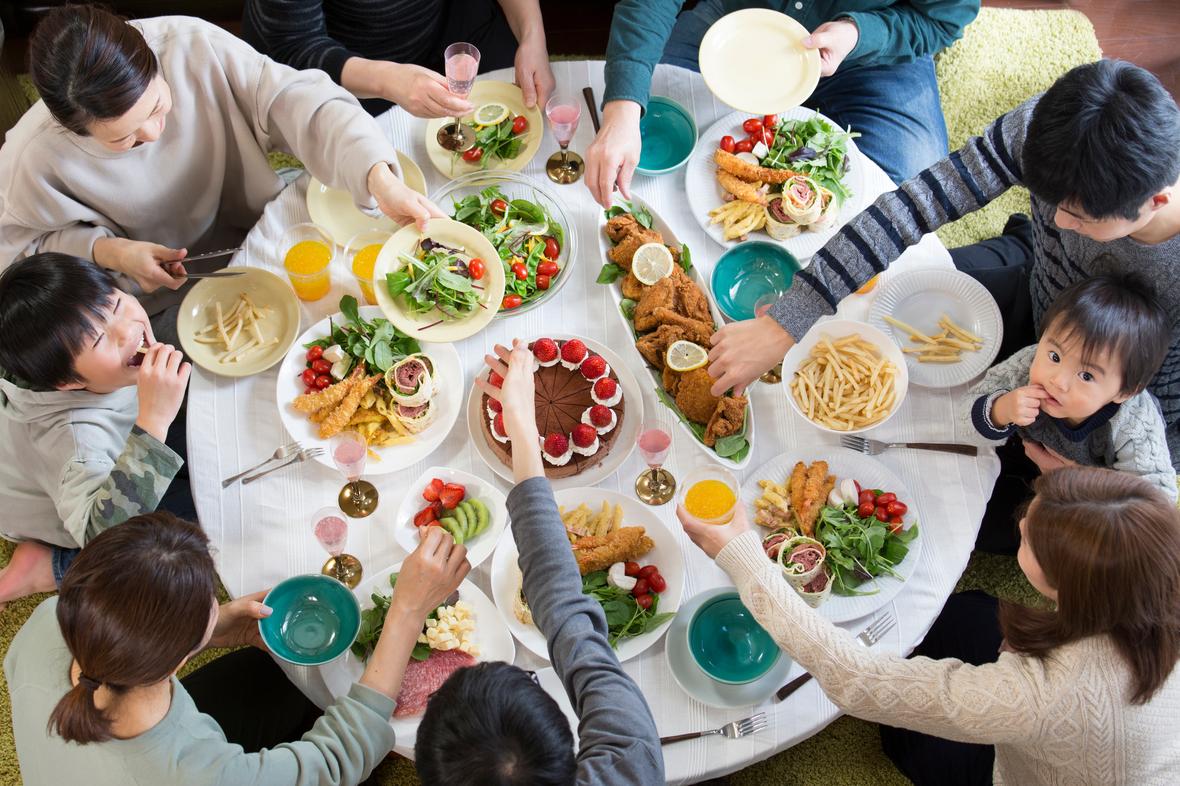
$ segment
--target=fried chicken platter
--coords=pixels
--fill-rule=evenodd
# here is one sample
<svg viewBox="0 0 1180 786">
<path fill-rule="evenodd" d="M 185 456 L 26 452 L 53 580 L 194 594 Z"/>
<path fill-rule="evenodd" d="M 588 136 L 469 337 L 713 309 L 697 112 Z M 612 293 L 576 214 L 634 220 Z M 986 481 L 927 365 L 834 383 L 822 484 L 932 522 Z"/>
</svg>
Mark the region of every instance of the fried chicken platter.
<svg viewBox="0 0 1180 786">
<path fill-rule="evenodd" d="M 708 375 L 706 359 L 712 336 L 721 320 L 703 281 L 692 265 L 689 249 L 679 244 L 668 226 L 638 201 L 613 207 L 606 212 L 600 240 L 605 260 L 597 282 L 610 285 L 619 305 L 619 312 L 634 338 L 635 347 L 653 377 L 660 401 L 673 410 L 697 443 L 716 460 L 739 469 L 747 464 L 753 435 L 752 409 L 748 398 L 727 392 L 719 397 L 711 394 L 713 379 Z M 650 247 L 663 245 L 672 261 L 661 270 L 660 265 L 636 262 L 643 256 L 660 258 Z"/>
</svg>

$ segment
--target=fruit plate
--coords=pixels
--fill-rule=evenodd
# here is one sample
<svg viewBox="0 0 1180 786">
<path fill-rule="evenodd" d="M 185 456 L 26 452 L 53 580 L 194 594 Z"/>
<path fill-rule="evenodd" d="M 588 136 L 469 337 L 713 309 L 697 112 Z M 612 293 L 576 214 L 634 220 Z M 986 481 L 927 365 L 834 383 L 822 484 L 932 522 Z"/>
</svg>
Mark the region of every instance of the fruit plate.
<svg viewBox="0 0 1180 786">
<path fill-rule="evenodd" d="M 663 392 L 662 373 L 649 366 L 632 339 L 629 343 L 634 357 L 643 368 L 641 374 L 645 384 L 650 380 L 654 387 L 657 397 L 675 416 L 683 430 L 707 457 L 731 469 L 740 470 L 747 466 L 753 453 L 755 424 L 752 398 L 747 397 L 745 436 L 749 446 L 744 456 L 739 461 L 717 455 L 714 449 L 706 446 L 679 411 L 669 406 Z M 666 245 L 688 249 L 677 238 L 670 226 L 653 210 L 638 197 L 631 201 L 632 208 L 646 210 L 651 216 L 653 229 L 661 234 Z M 708 284 L 694 265 L 686 273 L 700 288 L 705 295 L 715 326 L 726 324 Z M 629 337 L 636 335 L 630 320 L 623 311 L 621 278 L 607 285 L 615 304 L 614 310 Z M 604 263 L 609 261 L 608 253 L 612 245 L 605 232 L 606 218 L 601 212 L 598 233 L 600 256 Z"/>
<path fill-rule="evenodd" d="M 814 444 L 797 446 L 773 458 L 748 475 L 741 488 L 741 502 L 746 505 L 751 523 L 754 519 L 754 503 L 763 493 L 757 481 L 767 479 L 785 485 L 797 461 L 809 464 L 819 459 L 829 464 L 829 473 L 839 479 L 852 478 L 866 489 L 879 489 L 895 493 L 909 508 L 903 518 L 905 528 L 918 524 L 917 500 L 894 473 L 875 458 L 835 446 Z M 898 577 L 882 576 L 860 586 L 858 590 L 869 592 L 876 588 L 876 594 L 850 596 L 838 595 L 833 591 L 817 611 L 832 622 L 838 623 L 861 618 L 872 614 L 887 604 L 898 594 L 917 568 L 921 554 L 923 538 L 921 532 L 909 544 L 909 551 L 897 568 Z M 770 533 L 768 529 L 755 526 L 761 537 Z"/>
<path fill-rule="evenodd" d="M 601 344 L 589 338 L 569 334 L 552 333 L 526 340 L 530 343 L 538 338 L 545 337 L 560 341 L 576 338 L 584 342 L 588 350 L 602 356 L 615 374 L 623 391 L 625 411 L 617 427 L 620 431 L 605 458 L 598 464 L 569 477 L 550 479 L 550 485 L 557 490 L 597 484 L 609 477 L 624 463 L 636 445 L 644 414 L 643 396 L 637 380 L 630 370 L 616 354 Z M 482 431 L 487 415 L 481 408 L 482 393 L 472 384 L 467 403 L 467 420 L 470 439 L 475 451 L 494 473 L 510 482 L 514 480 L 511 466 L 503 463 L 491 449 Z"/>
<path fill-rule="evenodd" d="M 658 612 L 676 612 L 681 606 L 686 568 L 683 553 L 675 537 L 649 507 L 628 496 L 598 488 L 568 488 L 554 494 L 559 505 L 571 510 L 584 502 L 595 511 L 605 502 L 612 507 L 617 504 L 623 508 L 623 526 L 642 526 L 654 542 L 653 550 L 638 560 L 640 565 L 656 564 L 668 585 L 660 597 Z M 520 576 L 517 562 L 519 554 L 513 532 L 501 539 L 492 558 L 491 577 L 492 595 L 500 615 L 513 636 L 527 649 L 542 659 L 549 659 L 546 638 L 535 625 L 527 625 L 519 621 L 513 611 L 515 596 L 520 586 Z M 671 619 L 658 628 L 620 643 L 616 651 L 620 662 L 637 656 L 659 641 L 671 623 Z"/>
<path fill-rule="evenodd" d="M 467 559 L 473 569 L 489 557 L 495 548 L 507 523 L 506 498 L 492 483 L 465 472 L 443 467 L 431 467 L 409 485 L 394 519 L 394 534 L 397 544 L 408 554 L 414 551 L 419 543 L 419 528 L 413 524 L 414 516 L 428 505 L 421 493 L 434 477 L 446 483 L 454 483 L 464 486 L 466 490 L 464 500 L 477 499 L 485 505 L 491 519 L 486 531 L 465 542 L 467 549 Z"/>
<path fill-rule="evenodd" d="M 712 223 L 708 212 L 723 205 L 725 192 L 717 181 L 714 154 L 722 137 L 728 135 L 742 138 L 742 122 L 751 116 L 748 112 L 736 112 L 719 119 L 702 134 L 685 170 L 685 185 L 689 206 L 695 220 L 714 241 L 725 247 L 736 246 L 741 240 L 725 240 L 721 224 Z M 842 204 L 836 218 L 826 228 L 816 231 L 806 230 L 797 236 L 779 241 L 760 230 L 751 238 L 779 243 L 804 264 L 846 223 L 858 214 L 866 206 L 865 181 L 866 159 L 851 139 L 847 141 L 847 153 L 848 169 L 842 180 L 852 196 Z M 780 114 L 780 120 L 805 120 L 819 113 L 813 110 L 800 107 Z M 821 113 L 820 117 L 834 127 L 839 126 Z"/>
<path fill-rule="evenodd" d="M 344 190 L 330 187 L 312 176 L 307 186 L 306 203 L 311 221 L 327 230 L 337 243 L 342 247 L 354 236 L 368 229 L 382 229 L 392 233 L 399 229 L 399 225 L 387 216 L 370 216 L 358 210 L 350 193 Z M 424 175 L 418 165 L 405 153 L 397 150 L 397 158 L 402 170 L 402 179 L 407 187 L 426 197 L 427 193 Z"/>
<path fill-rule="evenodd" d="M 521 88 L 511 83 L 495 80 L 476 80 L 473 85 L 468 100 L 476 109 L 489 102 L 497 102 L 507 107 L 511 116 L 520 115 L 527 119 L 527 138 L 516 157 L 507 161 L 499 161 L 483 166 L 465 161 L 460 156 L 444 149 L 438 144 L 437 133 L 441 128 L 454 121 L 452 117 L 434 118 L 425 123 L 424 143 L 430 161 L 441 175 L 449 179 L 481 170 L 505 170 L 518 171 L 527 166 L 539 150 L 544 132 L 544 120 L 539 107 L 526 108 Z M 469 122 L 471 116 L 464 119 Z"/>
<path fill-rule="evenodd" d="M 459 598 L 472 607 L 475 619 L 475 639 L 480 648 L 479 662 L 514 662 L 515 646 L 511 635 L 494 604 L 471 580 L 464 580 L 458 587 Z M 328 689 L 334 697 L 345 695 L 364 673 L 364 662 L 350 650 L 342 656 L 320 667 L 320 673 Z M 388 568 L 361 583 L 355 591 L 363 611 L 373 607 L 372 594 L 376 590 L 387 595 L 390 591 L 389 577 L 398 568 Z M 420 714 L 408 717 L 394 717 L 389 720 L 399 744 L 412 748 L 422 718 Z"/>
<path fill-rule="evenodd" d="M 451 429 L 462 407 L 461 394 L 464 377 L 459 355 L 452 345 L 422 343 L 422 352 L 429 357 L 434 368 L 436 379 L 440 379 L 435 397 L 438 412 L 433 423 L 418 435 L 413 443 L 373 449 L 382 459 L 366 461 L 364 476 L 388 474 L 408 467 L 424 459 L 438 447 Z M 317 425 L 291 407 L 291 403 L 305 391 L 300 376 L 306 365 L 306 344 L 329 334 L 329 319 L 338 324 L 344 321 L 343 314 L 337 313 L 316 323 L 299 337 L 284 359 L 276 379 L 276 403 L 281 421 L 288 434 L 305 448 L 321 446 L 325 452 L 315 459 L 327 467 L 334 468 L 328 442 L 319 438 Z M 377 306 L 360 306 L 359 315 L 368 321 L 384 315 Z"/>
</svg>

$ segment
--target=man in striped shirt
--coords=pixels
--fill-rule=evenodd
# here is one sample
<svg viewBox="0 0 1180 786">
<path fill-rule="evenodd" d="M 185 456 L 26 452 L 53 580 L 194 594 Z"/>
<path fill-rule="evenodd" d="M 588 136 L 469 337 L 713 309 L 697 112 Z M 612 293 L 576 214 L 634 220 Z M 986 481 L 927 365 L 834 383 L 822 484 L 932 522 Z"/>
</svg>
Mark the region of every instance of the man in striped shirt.
<svg viewBox="0 0 1180 786">
<path fill-rule="evenodd" d="M 1180 457 L 1180 290 L 1172 284 L 1180 268 L 1180 107 L 1154 76 L 1128 62 L 1104 60 L 1074 68 L 1044 93 L 1007 113 L 957 151 L 881 197 L 839 231 L 796 277 L 792 286 L 764 316 L 724 327 L 714 335 L 710 369 L 716 395 L 732 387 L 739 393 L 754 379 L 777 363 L 820 317 L 833 313 L 839 301 L 879 273 L 920 237 L 983 206 L 1017 184 L 1031 191 L 1032 244 L 1029 255 L 989 255 L 988 244 L 951 251 L 957 266 L 979 279 L 997 299 L 1005 321 L 1005 345 L 1016 349 L 1035 342 L 1042 315 L 1060 291 L 1081 279 L 1120 269 L 1135 271 L 1156 285 L 1155 294 L 1172 319 L 1172 344 L 1164 364 L 1149 388 L 1162 405 L 1174 464 Z"/>
</svg>

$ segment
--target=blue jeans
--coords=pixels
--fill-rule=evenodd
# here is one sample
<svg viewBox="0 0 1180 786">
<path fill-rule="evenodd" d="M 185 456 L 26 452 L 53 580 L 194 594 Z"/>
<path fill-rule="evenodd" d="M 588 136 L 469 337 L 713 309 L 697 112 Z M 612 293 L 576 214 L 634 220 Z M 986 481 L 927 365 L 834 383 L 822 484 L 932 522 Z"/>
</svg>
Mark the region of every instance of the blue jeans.
<svg viewBox="0 0 1180 786">
<path fill-rule="evenodd" d="M 842 67 L 832 76 L 823 78 L 804 106 L 818 110 L 838 124 L 861 133 L 855 144 L 898 184 L 945 157 L 948 152 L 947 135 L 932 58 L 928 56 L 907 63 L 875 66 Z M 724 14 L 717 0 L 704 0 L 694 8 L 679 15 L 661 61 L 699 72 L 698 55 L 700 42 L 708 28 Z"/>
<path fill-rule="evenodd" d="M 69 567 L 80 552 L 79 548 L 69 548 L 51 545 L 51 558 L 53 575 L 56 586 L 60 588 L 65 574 Z"/>
</svg>

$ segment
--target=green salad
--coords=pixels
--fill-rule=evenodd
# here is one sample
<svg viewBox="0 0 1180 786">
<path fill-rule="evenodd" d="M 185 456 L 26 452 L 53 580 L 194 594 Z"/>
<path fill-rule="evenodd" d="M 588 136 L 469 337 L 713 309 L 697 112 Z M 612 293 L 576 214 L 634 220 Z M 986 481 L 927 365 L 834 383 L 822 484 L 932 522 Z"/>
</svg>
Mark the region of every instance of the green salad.
<svg viewBox="0 0 1180 786">
<path fill-rule="evenodd" d="M 338 304 L 345 321 L 338 325 L 330 319 L 328 336 L 306 343 L 305 348 L 319 347 L 320 351 L 315 358 L 309 358 L 309 362 L 323 356 L 323 351 L 337 345 L 351 361 L 338 378 L 344 378 L 358 362 L 364 363 L 366 374 L 383 373 L 398 361 L 421 350 L 418 341 L 402 333 L 389 321 L 380 317 L 369 320 L 360 317 L 358 300 L 350 295 L 345 295 Z"/>
<path fill-rule="evenodd" d="M 387 595 L 375 590 L 370 596 L 374 607 L 362 610 L 360 629 L 350 651 L 362 660 L 367 660 L 376 646 L 382 632 L 386 616 L 389 610 L 392 598 L 392 592 Z M 415 660 L 424 661 L 429 657 L 431 649 L 427 643 L 416 643 L 410 656 Z M 391 573 L 389 580 L 391 590 L 396 587 L 399 573 Z M 437 609 L 428 615 L 426 619 L 437 618 Z"/>
<path fill-rule="evenodd" d="M 674 616 L 672 612 L 658 613 L 659 593 L 651 592 L 652 603 L 646 609 L 640 606 L 631 592 L 613 586 L 608 583 L 608 572 L 603 570 L 589 573 L 583 577 L 583 593 L 593 598 L 602 606 L 608 624 L 608 640 L 612 647 L 616 647 L 620 641 L 638 636 L 655 629 Z"/>
<path fill-rule="evenodd" d="M 397 256 L 402 268 L 388 274 L 386 283 L 390 295 L 402 302 L 410 314 L 422 314 L 437 309 L 442 315 L 442 321 L 466 319 L 478 308 L 484 307 L 480 300 L 484 288 L 477 281 L 482 278 L 482 260 L 468 259 L 460 250 L 446 246 L 424 236 L 411 254 L 403 252 Z"/>
<path fill-rule="evenodd" d="M 832 590 L 835 594 L 848 596 L 877 594 L 878 588 L 867 592 L 857 589 L 863 584 L 878 576 L 887 575 L 897 577 L 896 567 L 904 560 L 909 551 L 908 544 L 917 537 L 919 530 L 916 523 L 906 528 L 880 520 L 876 515 L 861 516 L 856 504 L 848 504 L 840 507 L 824 506 L 821 510 L 814 537 L 824 544 L 827 553 L 826 564 L 831 569 L 833 585 Z"/>
<path fill-rule="evenodd" d="M 807 175 L 832 193 L 840 203 L 852 196 L 841 180 L 848 171 L 847 142 L 861 134 L 832 126 L 817 113 L 804 120 L 782 119 L 775 128 L 773 141 L 760 163 L 767 168 L 789 170 Z"/>
</svg>

